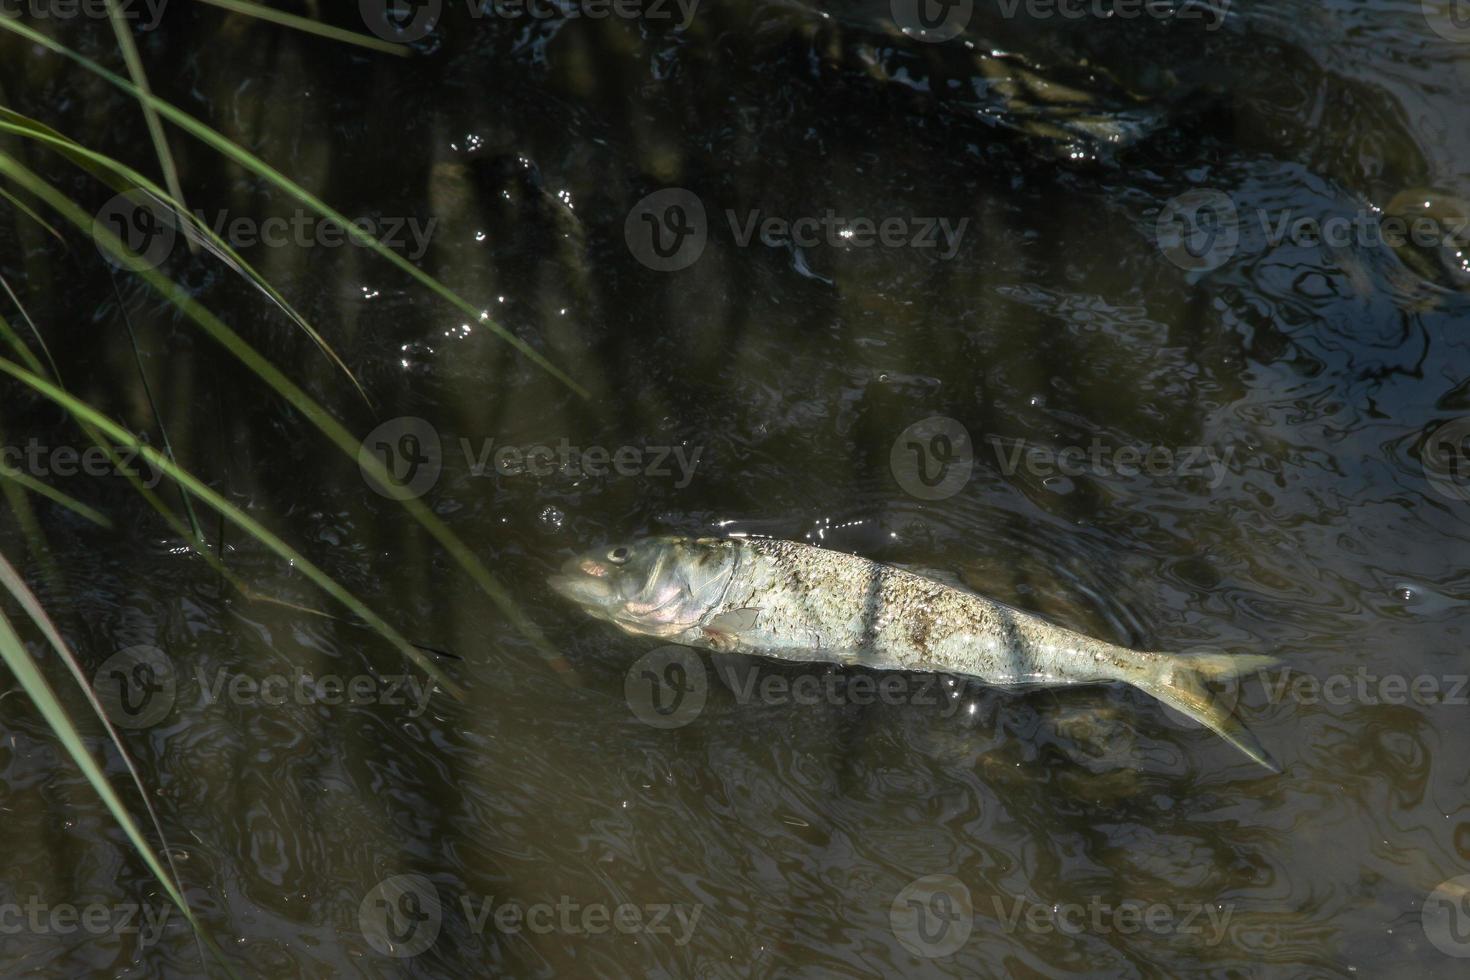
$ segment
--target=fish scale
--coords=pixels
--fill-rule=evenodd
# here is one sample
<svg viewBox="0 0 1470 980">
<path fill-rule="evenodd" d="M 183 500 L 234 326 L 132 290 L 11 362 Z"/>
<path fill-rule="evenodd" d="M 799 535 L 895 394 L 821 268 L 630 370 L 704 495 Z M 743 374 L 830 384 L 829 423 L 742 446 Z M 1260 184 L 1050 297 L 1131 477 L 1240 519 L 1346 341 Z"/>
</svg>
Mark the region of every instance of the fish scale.
<svg viewBox="0 0 1470 980">
<path fill-rule="evenodd" d="M 723 597 L 684 638 L 699 642 L 701 630 L 717 648 L 802 661 L 821 659 L 878 669 L 950 671 L 996 686 L 1083 683 L 1130 679 L 1154 661 L 1154 655 L 1130 651 L 1054 625 L 1009 606 L 904 570 L 849 554 L 789 541 L 754 539 L 731 539 L 710 546 L 732 551 L 733 575 Z M 720 628 L 742 609 L 756 613 L 754 625 L 736 631 Z"/>
</svg>

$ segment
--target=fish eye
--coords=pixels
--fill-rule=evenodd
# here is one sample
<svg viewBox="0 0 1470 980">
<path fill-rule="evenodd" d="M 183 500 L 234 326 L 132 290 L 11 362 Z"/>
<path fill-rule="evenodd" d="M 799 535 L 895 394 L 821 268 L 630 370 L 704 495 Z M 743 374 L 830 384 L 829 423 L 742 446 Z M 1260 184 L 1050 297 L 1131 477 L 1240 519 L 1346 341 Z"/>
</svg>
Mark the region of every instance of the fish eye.
<svg viewBox="0 0 1470 980">
<path fill-rule="evenodd" d="M 629 555 L 629 549 L 621 546 L 611 550 L 606 557 L 611 563 L 620 565 L 625 563 L 628 559 Z"/>
</svg>

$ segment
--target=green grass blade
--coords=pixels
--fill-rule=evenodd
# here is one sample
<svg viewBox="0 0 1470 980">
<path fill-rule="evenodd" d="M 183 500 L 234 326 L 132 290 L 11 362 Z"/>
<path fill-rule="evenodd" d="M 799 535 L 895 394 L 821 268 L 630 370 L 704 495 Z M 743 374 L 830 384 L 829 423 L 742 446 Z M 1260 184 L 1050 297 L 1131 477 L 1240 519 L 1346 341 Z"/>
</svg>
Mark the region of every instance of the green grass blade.
<svg viewBox="0 0 1470 980">
<path fill-rule="evenodd" d="M 137 268 L 135 272 L 295 408 L 349 458 L 359 463 L 371 478 L 384 486 L 393 486 L 391 475 L 383 463 L 371 454 L 359 454 L 361 442 L 291 380 L 178 285 L 151 268 Z M 506 591 L 474 554 L 425 503 L 413 497 L 399 501 L 409 514 L 441 544 L 511 622 L 533 645 L 550 667 L 570 683 L 576 679 L 568 662 L 545 638 L 537 626 L 522 614 Z M 91 232 L 98 243 L 121 260 L 127 252 L 119 239 L 106 226 L 93 227 L 87 215 L 78 206 L 15 159 L 0 152 L 0 173 L 11 178 L 78 228 Z"/>
<path fill-rule="evenodd" d="M 492 319 L 484 309 L 476 308 L 436 279 L 422 271 L 295 182 L 220 133 L 167 102 L 140 90 L 129 81 L 28 26 L 9 18 L 0 17 L 0 29 L 9 30 L 73 61 L 117 87 L 154 107 L 162 116 L 243 167 L 262 177 L 338 226 L 357 243 L 370 248 L 405 273 L 484 326 L 581 397 L 589 398 L 587 390 L 568 376 L 533 348 Z"/>
<path fill-rule="evenodd" d="M 177 463 L 177 458 L 166 424 L 149 380 L 142 352 L 121 292 L 116 284 L 116 273 L 112 273 L 109 278 L 118 304 L 118 308 L 125 327 L 145 398 L 158 430 L 161 444 L 166 455 Z M 182 503 L 195 540 L 203 540 L 204 535 L 188 492 L 181 491 Z"/>
<path fill-rule="evenodd" d="M 7 616 L 0 612 L 0 655 L 60 742 L 122 828 L 137 853 L 194 930 L 208 945 L 221 965 L 232 975 L 236 975 L 217 946 L 206 935 L 179 888 L 169 876 L 135 822 L 85 746 L 78 731 L 64 708 L 28 653 Z"/>
<path fill-rule="evenodd" d="M 10 345 L 32 370 L 38 373 L 45 373 L 41 363 L 30 349 L 14 330 L 4 316 L 0 314 L 0 338 Z M 4 277 L 0 277 L 2 283 Z"/>
<path fill-rule="evenodd" d="M 59 241 L 64 243 L 64 239 L 61 234 L 23 201 L 4 189 L 0 187 L 0 197 L 9 202 L 19 211 L 32 219 Z"/>
<path fill-rule="evenodd" d="M 343 360 L 325 339 L 294 307 L 223 238 L 166 191 L 139 172 L 113 158 L 87 148 L 37 121 L 0 106 L 0 132 L 10 132 L 46 144 L 115 190 L 126 192 L 142 189 L 171 211 L 190 242 L 200 244 L 262 292 L 307 335 L 344 374 L 371 409 L 372 401 L 360 382 Z"/>
<path fill-rule="evenodd" d="M 25 488 L 12 481 L 0 480 L 0 491 L 9 507 L 19 530 L 26 542 L 29 551 L 39 564 L 48 582 L 60 582 L 60 572 Z M 4 433 L 0 430 L 0 440 L 4 440 Z"/>
<path fill-rule="evenodd" d="M 190 530 L 119 456 L 114 448 L 92 427 L 80 422 L 81 429 L 93 444 L 106 454 L 115 472 L 122 474 L 132 486 L 159 515 L 178 537 L 188 543 L 192 550 L 243 596 L 254 602 L 258 597 L 246 583 L 228 569 L 217 556 L 205 547 L 202 541 L 192 538 Z M 47 377 L 46 369 L 25 343 L 11 331 L 7 322 L 0 316 L 0 336 L 11 344 L 30 370 L 38 376 Z M 28 504 L 23 494 L 17 497 L 19 483 L 5 482 L 1 485 L 13 509 L 22 508 L 29 512 Z M 18 519 L 29 528 L 34 527 L 34 521 L 27 516 L 18 513 Z M 52 379 L 61 384 L 60 376 L 53 369 Z"/>
<path fill-rule="evenodd" d="M 249 594 L 248 587 L 228 570 L 201 542 L 191 537 L 190 530 L 120 457 L 112 446 L 92 427 L 82 424 L 81 429 L 92 443 L 105 453 L 114 471 L 123 475 L 133 488 L 163 519 L 178 537 L 183 540 L 216 571 L 244 594 Z M 0 315 L 0 337 L 10 344 L 32 372 L 40 376 L 47 376 L 47 371 L 32 351 L 14 332 L 4 318 Z M 7 481 L 3 486 L 13 506 L 27 506 L 24 496 L 18 499 L 11 495 L 18 485 Z M 53 364 L 50 377 L 61 385 L 60 375 Z"/>
<path fill-rule="evenodd" d="M 9 480 L 30 491 L 46 498 L 75 513 L 98 526 L 109 529 L 113 526 L 111 521 L 106 515 L 39 480 L 0 462 L 0 479 Z"/>
<path fill-rule="evenodd" d="M 56 364 L 41 332 L 30 316 L 24 305 L 17 296 L 4 276 L 0 274 L 0 285 L 19 311 L 22 317 L 30 328 L 47 361 L 51 366 L 53 373 L 56 369 Z M 8 323 L 4 329 L 9 330 Z"/>
<path fill-rule="evenodd" d="M 204 3 L 314 35 L 332 41 L 356 45 L 383 53 L 400 56 L 407 56 L 412 53 L 409 47 L 324 24 L 318 21 L 286 13 L 246 0 L 200 0 Z"/>
<path fill-rule="evenodd" d="M 92 685 L 74 654 L 37 598 L 14 567 L 4 555 L 0 553 L 0 583 L 20 605 L 63 662 L 82 691 L 129 773 L 158 839 L 173 880 L 179 887 L 182 898 L 182 878 L 175 863 L 169 842 L 138 769 L 127 751 L 119 734 L 108 717 Z M 202 943 L 199 947 L 202 961 L 204 954 Z"/>
<path fill-rule="evenodd" d="M 145 96 L 151 96 L 151 89 L 131 32 L 131 28 L 116 0 L 106 0 L 108 13 L 126 66 L 137 90 Z M 167 138 L 156 110 L 141 97 L 139 102 L 167 185 L 172 196 L 179 201 L 183 201 L 183 194 L 178 178 L 177 169 L 167 142 Z"/>
<path fill-rule="evenodd" d="M 370 626 L 456 698 L 463 701 L 464 691 L 396 630 L 357 598 L 283 540 L 184 469 L 84 402 L 12 361 L 0 358 L 0 371 L 18 379 L 65 409 L 74 417 L 96 428 L 116 444 L 130 448 L 248 535 L 271 550 Z"/>
</svg>

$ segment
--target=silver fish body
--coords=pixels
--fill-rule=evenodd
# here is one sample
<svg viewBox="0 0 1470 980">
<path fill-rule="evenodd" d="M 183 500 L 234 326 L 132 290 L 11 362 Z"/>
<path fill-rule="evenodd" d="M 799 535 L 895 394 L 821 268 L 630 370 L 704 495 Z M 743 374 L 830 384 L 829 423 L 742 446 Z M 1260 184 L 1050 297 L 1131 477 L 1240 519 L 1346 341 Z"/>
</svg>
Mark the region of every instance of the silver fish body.
<svg viewBox="0 0 1470 980">
<path fill-rule="evenodd" d="M 788 541 L 747 538 L 649 538 L 571 558 L 551 585 L 588 611 L 628 632 L 695 647 L 806 662 L 829 662 L 881 670 L 944 672 L 967 676 L 992 686 L 1046 686 L 1124 682 L 1140 688 L 1217 732 L 1261 764 L 1276 768 L 1259 744 L 1208 690 L 1205 681 L 1225 679 L 1273 662 L 1272 658 L 1207 654 L 1188 656 L 1134 650 L 1098 640 L 995 601 L 914 573 L 848 554 Z"/>
</svg>

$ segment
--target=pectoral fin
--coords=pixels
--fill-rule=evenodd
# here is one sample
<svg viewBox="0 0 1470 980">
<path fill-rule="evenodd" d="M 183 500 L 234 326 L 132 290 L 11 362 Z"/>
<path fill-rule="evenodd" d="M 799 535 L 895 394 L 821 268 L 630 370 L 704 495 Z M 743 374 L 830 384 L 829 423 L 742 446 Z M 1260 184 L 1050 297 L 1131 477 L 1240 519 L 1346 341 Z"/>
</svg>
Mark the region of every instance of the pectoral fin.
<svg viewBox="0 0 1470 980">
<path fill-rule="evenodd" d="M 756 626 L 761 609 L 752 607 L 745 607 L 725 611 L 712 618 L 704 627 L 708 630 L 723 633 L 741 633 L 753 630 Z"/>
</svg>

